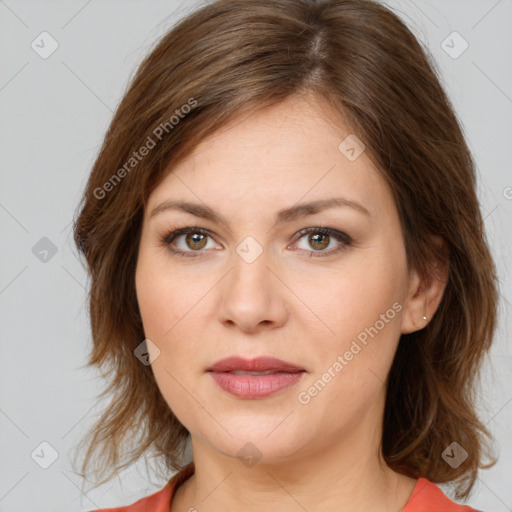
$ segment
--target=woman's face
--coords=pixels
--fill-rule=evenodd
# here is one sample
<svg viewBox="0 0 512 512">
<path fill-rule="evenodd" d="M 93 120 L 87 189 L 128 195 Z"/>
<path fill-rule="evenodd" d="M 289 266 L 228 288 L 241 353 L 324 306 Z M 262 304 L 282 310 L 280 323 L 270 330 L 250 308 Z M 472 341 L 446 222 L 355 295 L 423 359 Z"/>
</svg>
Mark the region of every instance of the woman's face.
<svg viewBox="0 0 512 512">
<path fill-rule="evenodd" d="M 151 195 L 144 219 L 136 272 L 137 295 L 156 380 L 168 406 L 192 435 L 192 442 L 237 458 L 249 450 L 268 461 L 289 460 L 348 443 L 368 442 L 368 434 L 378 437 L 384 404 L 385 382 L 401 333 L 414 330 L 408 323 L 408 300 L 416 283 L 414 274 L 409 278 L 399 218 L 390 190 L 374 168 L 347 128 L 331 119 L 311 102 L 294 97 L 272 108 L 261 110 L 206 139 L 185 162 L 179 163 Z M 238 357 L 248 360 L 265 356 L 281 359 L 301 372 L 266 365 L 270 375 L 250 375 L 209 369 L 223 358 Z M 165 202 L 184 203 L 195 206 L 163 208 Z M 189 227 L 191 232 L 171 237 L 171 231 Z M 306 205 L 325 201 L 325 208 Z"/>
</svg>

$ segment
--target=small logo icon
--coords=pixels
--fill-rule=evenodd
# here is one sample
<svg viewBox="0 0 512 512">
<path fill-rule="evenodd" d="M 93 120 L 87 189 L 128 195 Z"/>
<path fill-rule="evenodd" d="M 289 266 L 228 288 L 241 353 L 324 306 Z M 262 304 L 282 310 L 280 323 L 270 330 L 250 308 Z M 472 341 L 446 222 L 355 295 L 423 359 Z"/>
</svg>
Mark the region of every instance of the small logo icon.
<svg viewBox="0 0 512 512">
<path fill-rule="evenodd" d="M 134 351 L 135 356 L 145 365 L 148 366 L 154 362 L 160 355 L 160 351 L 156 344 L 148 339 L 146 339 L 138 345 Z"/>
<path fill-rule="evenodd" d="M 47 59 L 56 51 L 59 46 L 58 42 L 47 32 L 43 31 L 32 41 L 31 46 L 34 51 L 43 59 Z"/>
<path fill-rule="evenodd" d="M 349 161 L 355 161 L 365 150 L 365 146 L 363 142 L 354 134 L 350 134 L 339 144 L 338 149 Z"/>
<path fill-rule="evenodd" d="M 258 448 L 251 442 L 247 442 L 237 453 L 237 457 L 241 460 L 241 462 L 249 468 L 253 466 L 262 458 L 262 454 Z"/>
<path fill-rule="evenodd" d="M 464 39 L 460 33 L 453 31 L 447 38 L 442 41 L 441 46 L 444 51 L 453 59 L 459 58 L 469 47 L 469 43 Z"/>
<path fill-rule="evenodd" d="M 468 454 L 461 445 L 456 442 L 452 442 L 442 453 L 442 457 L 451 467 L 455 469 L 459 467 L 467 458 Z"/>
<path fill-rule="evenodd" d="M 253 262 L 262 254 L 263 250 L 262 246 L 251 236 L 248 236 L 237 246 L 236 251 L 239 255 L 245 262 L 249 264 Z"/>
<path fill-rule="evenodd" d="M 42 237 L 32 248 L 32 252 L 41 262 L 46 263 L 56 254 L 58 250 L 56 246 L 46 237 Z"/>
<path fill-rule="evenodd" d="M 56 461 L 59 456 L 58 452 L 47 442 L 43 441 L 33 450 L 31 454 L 31 458 L 43 469 L 47 469 Z"/>
</svg>

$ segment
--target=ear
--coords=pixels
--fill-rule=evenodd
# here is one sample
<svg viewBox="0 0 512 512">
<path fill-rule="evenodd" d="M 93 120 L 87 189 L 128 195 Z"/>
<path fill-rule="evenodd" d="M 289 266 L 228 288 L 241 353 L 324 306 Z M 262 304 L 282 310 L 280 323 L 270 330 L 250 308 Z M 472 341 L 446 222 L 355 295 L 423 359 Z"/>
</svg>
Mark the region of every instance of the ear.
<svg viewBox="0 0 512 512">
<path fill-rule="evenodd" d="M 444 254 L 444 260 L 438 259 L 431 263 L 431 270 L 429 275 L 422 279 L 416 270 L 411 271 L 407 295 L 404 301 L 402 319 L 401 333 L 405 334 L 417 331 L 424 328 L 433 317 L 442 299 L 448 278 L 449 270 L 448 250 L 445 241 L 440 237 L 436 236 L 431 238 L 433 245 L 437 247 L 439 253 Z M 427 317 L 426 321 L 423 317 Z"/>
</svg>

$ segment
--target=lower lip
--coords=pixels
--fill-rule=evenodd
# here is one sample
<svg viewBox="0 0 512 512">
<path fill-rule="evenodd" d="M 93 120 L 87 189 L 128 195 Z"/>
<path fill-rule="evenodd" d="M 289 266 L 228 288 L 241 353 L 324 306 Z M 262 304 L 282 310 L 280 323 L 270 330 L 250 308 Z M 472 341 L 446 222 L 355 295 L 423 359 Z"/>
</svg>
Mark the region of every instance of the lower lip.
<svg viewBox="0 0 512 512">
<path fill-rule="evenodd" d="M 225 391 L 239 398 L 253 399 L 266 397 L 295 384 L 301 379 L 304 372 L 288 373 L 284 372 L 265 375 L 257 375 L 253 376 L 247 375 L 241 375 L 225 372 L 209 372 L 217 384 Z"/>
</svg>

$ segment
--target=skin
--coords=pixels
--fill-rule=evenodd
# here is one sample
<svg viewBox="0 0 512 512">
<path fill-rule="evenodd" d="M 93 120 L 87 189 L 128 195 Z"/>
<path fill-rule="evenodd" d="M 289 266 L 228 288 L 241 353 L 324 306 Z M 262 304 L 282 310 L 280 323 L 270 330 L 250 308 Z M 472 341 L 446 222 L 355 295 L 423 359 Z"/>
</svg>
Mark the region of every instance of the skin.
<svg viewBox="0 0 512 512">
<path fill-rule="evenodd" d="M 351 162 L 337 147 L 352 131 L 312 97 L 296 97 L 236 120 L 201 143 L 191 156 L 175 167 L 152 193 L 144 216 L 136 273 L 136 290 L 146 336 L 161 352 L 151 349 L 154 377 L 167 404 L 190 433 L 196 473 L 177 489 L 172 505 L 172 511 L 265 510 L 279 507 L 279 511 L 399 511 L 404 507 L 417 481 L 392 471 L 383 461 L 379 449 L 385 397 L 385 382 L 401 335 L 425 327 L 424 315 L 431 319 L 442 297 L 444 283 L 433 279 L 425 281 L 408 268 L 398 212 L 390 191 L 365 152 Z M 299 383 L 263 399 L 242 399 L 228 394 L 215 383 L 206 369 L 218 360 L 234 355 L 250 358 L 268 354 L 306 369 Z M 308 404 L 299 403 L 297 394 L 311 387 L 351 345 L 360 333 L 377 322 L 396 302 L 402 307 L 332 379 Z M 361 204 L 370 212 L 367 216 L 350 207 L 337 207 L 277 225 L 273 217 L 278 210 L 305 202 L 342 196 Z M 228 221 L 219 223 L 176 210 L 165 210 L 151 216 L 151 211 L 166 200 L 183 200 L 208 205 Z M 354 242 L 347 246 L 332 236 L 318 242 L 296 234 L 309 227 L 328 227 L 350 235 Z M 171 230 L 184 227 L 200 227 L 210 232 L 205 246 L 182 235 L 167 246 L 161 242 Z M 252 236 L 264 251 L 250 264 L 240 257 L 235 248 L 248 236 Z M 236 453 L 250 441 L 262 457 L 248 468 Z M 171 252 L 170 247 L 197 255 L 183 258 Z"/>
</svg>

